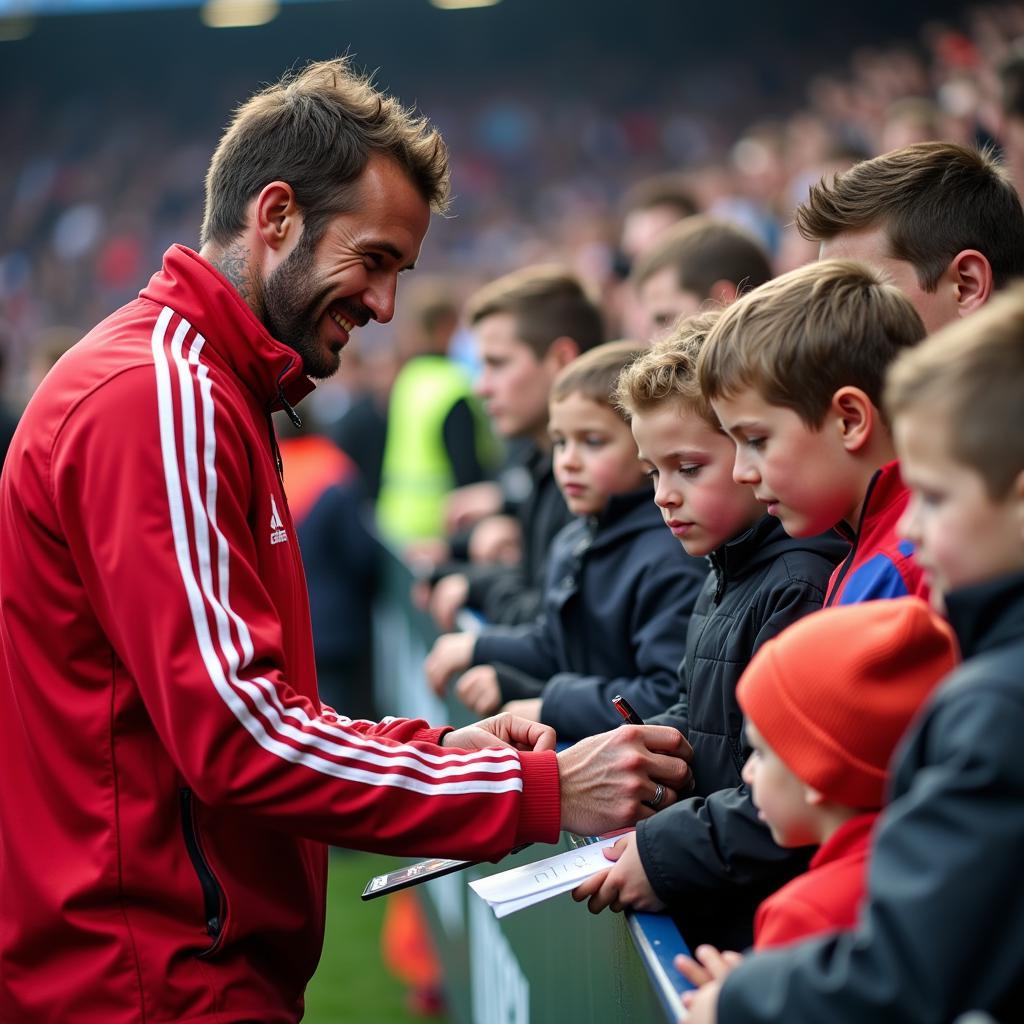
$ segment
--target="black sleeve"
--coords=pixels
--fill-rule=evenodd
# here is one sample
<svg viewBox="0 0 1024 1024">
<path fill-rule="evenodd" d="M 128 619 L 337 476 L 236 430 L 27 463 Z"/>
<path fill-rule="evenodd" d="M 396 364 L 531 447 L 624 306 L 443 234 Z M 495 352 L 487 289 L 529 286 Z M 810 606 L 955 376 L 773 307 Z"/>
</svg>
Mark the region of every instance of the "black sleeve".
<svg viewBox="0 0 1024 1024">
<path fill-rule="evenodd" d="M 459 399 L 452 407 L 444 421 L 443 428 L 443 440 L 452 469 L 456 487 L 466 486 L 487 479 L 487 473 L 481 462 L 477 448 L 477 426 L 470 404 L 464 399 Z"/>
<path fill-rule="evenodd" d="M 1024 731 L 1024 702 L 1017 693 L 995 692 L 972 680 L 954 699 L 937 704 L 903 748 L 912 765 L 909 782 L 882 813 L 872 847 L 868 880 L 868 900 L 857 929 L 754 956 L 727 978 L 720 996 L 718 1018 L 721 1024 L 762 1024 L 783 1020 L 790 1024 L 861 1024 L 923 1024 L 952 1020 L 970 1009 L 985 1008 L 1001 1020 L 1018 1019 L 1024 987 L 1024 889 L 1019 858 L 1024 844 L 1024 760 L 1020 756 L 1020 738 Z"/>
<path fill-rule="evenodd" d="M 493 664 L 503 703 L 513 700 L 540 697 L 545 685 L 545 681 L 534 677 L 511 666 L 500 663 Z"/>
</svg>

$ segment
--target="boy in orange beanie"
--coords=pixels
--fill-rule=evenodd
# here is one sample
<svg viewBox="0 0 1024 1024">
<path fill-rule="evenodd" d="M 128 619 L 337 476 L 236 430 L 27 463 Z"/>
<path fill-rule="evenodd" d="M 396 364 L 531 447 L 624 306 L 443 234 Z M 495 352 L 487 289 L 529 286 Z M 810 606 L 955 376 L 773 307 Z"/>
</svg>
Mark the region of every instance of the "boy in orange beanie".
<svg viewBox="0 0 1024 1024">
<path fill-rule="evenodd" d="M 800 621 L 763 646 L 744 673 L 736 691 L 753 751 L 742 772 L 755 804 L 781 847 L 820 845 L 808 870 L 761 903 L 755 922 L 755 950 L 778 946 L 824 932 L 853 927 L 864 895 L 871 829 L 882 806 L 889 762 L 896 745 L 936 684 L 953 669 L 958 655 L 953 630 L 918 597 L 827 608 Z M 738 962 L 738 956 L 703 946 L 696 951 L 699 962 L 683 956 L 676 963 L 691 981 L 700 986 L 721 962 Z"/>
</svg>

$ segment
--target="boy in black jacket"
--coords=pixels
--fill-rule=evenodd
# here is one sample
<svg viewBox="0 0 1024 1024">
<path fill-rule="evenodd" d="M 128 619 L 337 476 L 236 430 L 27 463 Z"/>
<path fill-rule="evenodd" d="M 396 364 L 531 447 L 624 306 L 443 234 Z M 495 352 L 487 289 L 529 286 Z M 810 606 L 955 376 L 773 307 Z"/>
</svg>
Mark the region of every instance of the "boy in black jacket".
<svg viewBox="0 0 1024 1024">
<path fill-rule="evenodd" d="M 629 426 L 608 398 L 620 371 L 647 350 L 628 341 L 600 346 L 571 363 L 557 376 L 551 392 L 550 423 L 555 476 L 571 511 L 578 517 L 555 537 L 549 558 L 544 607 L 536 622 L 522 627 L 486 627 L 479 636 L 450 634 L 440 637 L 427 661 L 427 677 L 439 692 L 452 674 L 476 665 L 456 683 L 456 695 L 473 710 L 500 707 L 555 727 L 560 740 L 573 740 L 612 728 L 621 722 L 611 702 L 614 695 L 624 694 L 642 716 L 661 710 L 677 690 L 676 668 L 683 655 L 690 613 L 706 573 L 705 564 L 682 553 L 664 529 L 645 481 Z"/>
<path fill-rule="evenodd" d="M 672 335 L 622 374 L 617 391 L 619 403 L 628 411 L 642 461 L 656 480 L 655 500 L 670 531 L 691 555 L 707 557 L 712 567 L 690 621 L 679 701 L 668 712 L 648 721 L 675 726 L 691 742 L 695 795 L 657 815 L 608 853 L 617 866 L 585 882 L 573 895 L 578 899 L 590 898 L 594 913 L 611 904 L 653 910 L 675 902 L 685 937 L 737 948 L 750 942 L 755 907 L 767 895 L 807 866 L 807 850 L 781 850 L 759 817 L 740 774 L 750 751 L 743 734 L 743 717 L 733 693 L 743 669 L 761 645 L 797 619 L 821 607 L 830 574 L 847 549 L 837 536 L 790 539 L 774 517 L 766 516 L 750 488 L 733 480 L 734 446 L 701 393 L 696 374 L 697 355 L 718 314 L 711 311 L 682 321 Z"/>
<path fill-rule="evenodd" d="M 888 805 L 881 816 L 872 848 L 866 905 L 857 929 L 752 957 L 730 975 L 722 958 L 713 959 L 715 980 L 701 988 L 691 1007 L 690 1024 L 763 1024 L 784 1019 L 788 1024 L 875 1022 L 909 1024 L 949 1021 L 970 1010 L 983 1010 L 1002 1021 L 1018 1021 L 1024 1004 L 1024 892 L 1020 865 L 1024 839 L 1024 674 L 1024 314 L 1024 291 L 1018 287 L 969 319 L 946 328 L 900 358 L 890 373 L 885 400 L 911 501 L 900 525 L 931 582 L 934 604 L 944 606 L 965 660 L 936 690 L 893 758 Z"/>
</svg>

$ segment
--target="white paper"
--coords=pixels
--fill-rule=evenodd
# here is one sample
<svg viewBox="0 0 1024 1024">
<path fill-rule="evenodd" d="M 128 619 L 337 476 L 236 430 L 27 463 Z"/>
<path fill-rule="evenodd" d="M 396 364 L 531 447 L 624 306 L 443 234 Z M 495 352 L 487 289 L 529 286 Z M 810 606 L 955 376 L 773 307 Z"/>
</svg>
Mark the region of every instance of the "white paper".
<svg viewBox="0 0 1024 1024">
<path fill-rule="evenodd" d="M 485 900 L 499 918 L 571 890 L 594 874 L 610 867 L 612 863 L 604 857 L 603 850 L 623 838 L 623 833 L 606 839 L 552 856 L 536 862 L 470 882 L 470 887 Z"/>
</svg>

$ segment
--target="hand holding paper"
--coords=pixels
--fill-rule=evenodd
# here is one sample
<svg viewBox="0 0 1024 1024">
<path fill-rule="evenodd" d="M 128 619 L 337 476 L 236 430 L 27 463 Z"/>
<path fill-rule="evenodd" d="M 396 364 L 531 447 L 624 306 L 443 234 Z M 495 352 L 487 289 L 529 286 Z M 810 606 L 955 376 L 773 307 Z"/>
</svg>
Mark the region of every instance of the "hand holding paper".
<svg viewBox="0 0 1024 1024">
<path fill-rule="evenodd" d="M 500 918 L 572 889 L 596 872 L 607 870 L 608 864 L 602 851 L 619 840 L 621 834 L 594 843 L 481 879 L 469 882 L 470 887 L 490 905 L 496 916 Z"/>
</svg>

